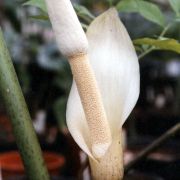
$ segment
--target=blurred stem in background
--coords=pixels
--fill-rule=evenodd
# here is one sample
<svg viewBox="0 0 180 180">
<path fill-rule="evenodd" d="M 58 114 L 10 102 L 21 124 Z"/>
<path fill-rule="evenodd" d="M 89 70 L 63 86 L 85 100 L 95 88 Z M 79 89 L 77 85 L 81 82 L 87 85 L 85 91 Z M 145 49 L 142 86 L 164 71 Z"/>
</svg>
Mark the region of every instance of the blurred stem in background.
<svg viewBox="0 0 180 180">
<path fill-rule="evenodd" d="M 148 48 L 138 56 L 139 60 L 146 56 L 146 55 L 150 53 L 154 50 L 156 49 L 152 46 L 151 46 Z M 172 25 L 172 23 L 170 23 L 164 28 L 163 28 L 162 32 L 160 34 L 157 39 L 159 39 L 163 38 L 163 37 Z"/>
<path fill-rule="evenodd" d="M 13 65 L 7 48 L 4 40 L 2 32 L 0 28 L 0 60 L 1 64 L 0 69 L 0 94 L 4 103 L 6 109 L 11 121 L 17 145 L 20 151 L 25 167 L 29 180 L 48 180 L 49 178 L 48 172 L 45 166 L 44 159 L 43 161 L 41 150 L 35 133 L 27 107 L 20 87 Z"/>
</svg>

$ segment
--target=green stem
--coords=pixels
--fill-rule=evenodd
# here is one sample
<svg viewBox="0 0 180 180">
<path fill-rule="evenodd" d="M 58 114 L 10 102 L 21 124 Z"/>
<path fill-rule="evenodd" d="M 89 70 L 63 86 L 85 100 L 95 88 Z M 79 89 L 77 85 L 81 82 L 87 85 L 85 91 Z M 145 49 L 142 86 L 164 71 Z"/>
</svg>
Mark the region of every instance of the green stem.
<svg viewBox="0 0 180 180">
<path fill-rule="evenodd" d="M 151 47 L 149 48 L 145 51 L 141 53 L 138 57 L 139 61 L 141 59 L 148 54 L 154 50 L 154 47 Z"/>
<path fill-rule="evenodd" d="M 152 45 L 151 47 L 150 47 L 140 54 L 138 57 L 139 60 L 143 58 L 145 56 L 151 52 L 155 49 Z M 164 36 L 169 29 L 172 25 L 172 23 L 169 23 L 162 31 L 158 37 L 157 39 L 159 39 Z"/>
<path fill-rule="evenodd" d="M 0 28 L 0 94 L 4 103 L 7 112 L 10 118 L 12 124 L 13 130 L 16 140 L 16 142 L 20 152 L 25 168 L 27 175 L 30 180 L 49 180 L 49 175 L 44 162 L 39 144 L 34 130 L 30 116 L 19 84 L 14 68 L 4 39 L 2 32 Z"/>
<path fill-rule="evenodd" d="M 169 29 L 172 25 L 172 23 L 169 23 L 163 30 L 160 34 L 158 38 L 158 39 L 164 36 Z"/>
</svg>

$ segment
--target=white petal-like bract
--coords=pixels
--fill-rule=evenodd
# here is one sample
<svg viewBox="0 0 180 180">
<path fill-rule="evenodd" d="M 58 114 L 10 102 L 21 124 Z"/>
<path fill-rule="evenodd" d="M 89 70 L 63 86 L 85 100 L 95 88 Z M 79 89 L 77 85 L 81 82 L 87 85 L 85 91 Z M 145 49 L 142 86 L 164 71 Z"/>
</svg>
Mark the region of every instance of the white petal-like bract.
<svg viewBox="0 0 180 180">
<path fill-rule="evenodd" d="M 135 105 L 139 95 L 139 83 L 140 79 L 139 70 L 139 65 L 137 56 L 131 40 L 124 26 L 120 20 L 117 12 L 113 7 L 95 19 L 90 25 L 87 32 L 87 35 L 89 43 L 89 48 L 88 53 L 91 65 L 95 73 L 96 78 L 100 91 L 111 131 L 112 137 L 116 136 L 120 129 L 123 124 L 129 115 Z M 74 80 L 69 97 L 67 107 L 67 124 L 70 131 L 73 137 L 79 146 L 92 158 L 91 147 L 89 140 L 89 134 L 88 127 L 78 93 Z"/>
<path fill-rule="evenodd" d="M 52 25 L 56 38 L 57 43 L 62 54 L 66 56 L 73 56 L 77 54 L 81 54 L 81 53 L 85 54 L 87 53 L 88 45 L 87 39 L 85 34 L 83 30 L 75 12 L 73 8 L 70 0 L 46 0 L 46 1 L 48 12 Z"/>
</svg>

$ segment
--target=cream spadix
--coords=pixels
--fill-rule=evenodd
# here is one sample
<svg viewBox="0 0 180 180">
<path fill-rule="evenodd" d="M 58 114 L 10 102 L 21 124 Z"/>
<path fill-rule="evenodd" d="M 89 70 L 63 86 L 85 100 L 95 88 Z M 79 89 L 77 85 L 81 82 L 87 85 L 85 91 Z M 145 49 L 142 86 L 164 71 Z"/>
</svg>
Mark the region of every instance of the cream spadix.
<svg viewBox="0 0 180 180">
<path fill-rule="evenodd" d="M 56 39 L 59 47 L 62 54 L 69 57 L 69 56 L 73 56 L 77 54 L 78 53 L 87 53 L 88 45 L 87 39 L 75 12 L 70 1 L 71 0 L 46 0 L 46 1 L 48 12 L 53 29 L 56 36 Z"/>
<path fill-rule="evenodd" d="M 120 20 L 117 11 L 113 8 L 110 9 L 95 19 L 90 25 L 87 31 L 87 36 L 89 44 L 89 49 L 88 53 L 91 65 L 95 73 L 95 75 L 102 98 L 110 128 L 112 137 L 112 144 L 103 158 L 102 157 L 98 163 L 92 161 L 94 169 L 92 173 L 95 179 L 101 178 L 108 179 L 114 179 L 111 175 L 115 175 L 115 179 L 118 179 L 122 178 L 122 151 L 120 135 L 122 126 L 135 105 L 139 95 L 139 81 L 140 77 L 139 72 L 139 65 L 137 56 L 131 40 L 124 26 Z M 67 105 L 67 124 L 72 135 L 81 148 L 87 153 L 89 157 L 94 157 L 91 152 L 90 135 L 88 128 L 88 126 L 76 87 L 76 83 L 74 81 L 73 83 Z M 93 173 L 95 171 L 98 173 Z"/>
<path fill-rule="evenodd" d="M 79 102 L 82 103 L 83 112 L 85 112 L 86 122 L 87 127 L 89 134 L 89 142 L 93 153 L 93 157 L 100 157 L 104 155 L 108 148 L 111 143 L 111 135 L 109 126 L 101 98 L 96 80 L 88 59 L 87 52 L 88 48 L 88 44 L 86 36 L 75 13 L 70 0 L 46 0 L 48 12 L 56 38 L 61 53 L 67 57 L 70 64 L 71 68 L 77 87 L 78 93 L 80 97 Z M 76 119 L 70 123 L 75 124 Z"/>
</svg>

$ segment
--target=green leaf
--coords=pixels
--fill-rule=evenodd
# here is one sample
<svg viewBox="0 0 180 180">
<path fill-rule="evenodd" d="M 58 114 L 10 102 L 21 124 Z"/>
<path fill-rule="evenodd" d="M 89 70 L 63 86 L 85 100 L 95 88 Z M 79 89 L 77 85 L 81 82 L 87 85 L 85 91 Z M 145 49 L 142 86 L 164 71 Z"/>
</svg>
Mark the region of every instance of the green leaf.
<svg viewBox="0 0 180 180">
<path fill-rule="evenodd" d="M 176 20 L 174 21 L 179 23 L 180 21 L 180 17 L 178 17 L 175 19 Z"/>
<path fill-rule="evenodd" d="M 43 11 L 47 13 L 47 8 L 46 7 L 45 0 L 30 0 L 26 2 L 22 5 L 29 5 L 34 6 L 39 8 Z"/>
<path fill-rule="evenodd" d="M 180 17 L 180 0 L 169 0 L 169 2 L 172 8 L 176 14 L 177 17 Z"/>
<path fill-rule="evenodd" d="M 42 14 L 39 15 L 29 16 L 30 18 L 38 20 L 45 20 L 45 21 L 49 20 L 49 17 L 45 15 L 40 15 Z"/>
<path fill-rule="evenodd" d="M 106 0 L 109 4 L 110 8 L 113 4 L 113 0 Z"/>
<path fill-rule="evenodd" d="M 168 38 L 160 40 L 159 39 L 145 38 L 140 38 L 142 39 L 137 39 L 132 42 L 136 45 L 150 45 L 154 47 L 155 49 L 160 50 L 166 50 L 173 51 L 180 54 L 180 44 L 177 40 L 173 39 L 168 39 Z"/>
<path fill-rule="evenodd" d="M 89 22 L 90 22 L 95 18 L 93 14 L 91 14 L 91 12 L 85 7 L 81 5 L 75 3 L 74 5 L 73 3 L 73 6 L 78 16 Z"/>
<path fill-rule="evenodd" d="M 161 11 L 158 6 L 152 3 L 146 1 L 140 0 L 123 0 L 119 2 L 116 7 L 117 7 L 117 10 L 121 12 L 135 12 L 140 14 L 145 18 L 148 20 L 153 22 L 163 27 L 165 26 L 165 20 L 163 15 Z"/>
<path fill-rule="evenodd" d="M 31 16 L 31 18 L 43 20 L 48 20 L 49 18 L 48 19 L 47 9 L 46 5 L 45 0 L 30 0 L 26 2 L 22 5 L 28 5 L 37 7 L 42 10 L 42 11 L 46 13 L 45 15 Z M 93 15 L 87 8 L 81 5 L 75 4 L 73 4 L 75 10 L 78 16 L 85 20 L 86 21 L 90 23 L 95 17 Z"/>
</svg>

